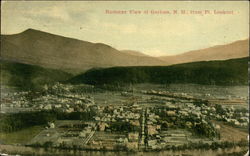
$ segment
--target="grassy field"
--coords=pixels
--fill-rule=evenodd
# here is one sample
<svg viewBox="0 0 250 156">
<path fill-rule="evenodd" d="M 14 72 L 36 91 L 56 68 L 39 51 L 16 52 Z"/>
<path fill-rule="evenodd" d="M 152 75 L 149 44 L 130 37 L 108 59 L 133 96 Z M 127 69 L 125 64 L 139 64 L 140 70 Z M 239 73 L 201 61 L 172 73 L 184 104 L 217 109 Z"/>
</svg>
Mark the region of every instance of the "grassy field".
<svg viewBox="0 0 250 156">
<path fill-rule="evenodd" d="M 40 132 L 43 128 L 42 126 L 32 126 L 34 127 L 27 128 L 19 131 L 8 133 L 6 133 L 0 132 L 0 142 L 4 143 L 5 144 L 24 144 L 28 142 L 29 141 Z"/>
<path fill-rule="evenodd" d="M 219 124 L 221 128 L 220 127 L 221 139 L 222 141 L 237 142 L 243 140 L 247 140 L 248 132 L 245 132 L 241 129 L 230 126 L 225 124 L 221 122 L 217 122 L 215 123 Z"/>
</svg>

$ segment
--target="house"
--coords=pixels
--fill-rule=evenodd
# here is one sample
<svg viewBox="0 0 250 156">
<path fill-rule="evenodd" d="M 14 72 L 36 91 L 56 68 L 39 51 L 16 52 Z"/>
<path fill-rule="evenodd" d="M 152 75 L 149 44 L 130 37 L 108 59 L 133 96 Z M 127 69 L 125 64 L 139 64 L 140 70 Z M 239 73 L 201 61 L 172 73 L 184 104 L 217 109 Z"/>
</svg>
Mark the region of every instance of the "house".
<svg viewBox="0 0 250 156">
<path fill-rule="evenodd" d="M 119 143 L 127 144 L 128 143 L 128 139 L 126 138 L 120 138 L 116 141 Z"/>
<path fill-rule="evenodd" d="M 148 146 L 150 146 L 151 147 L 156 145 L 157 144 L 157 140 L 149 140 L 148 142 Z"/>
<path fill-rule="evenodd" d="M 132 120 L 131 119 L 130 124 L 134 126 L 138 126 L 139 128 L 140 124 L 139 120 Z"/>
<path fill-rule="evenodd" d="M 179 111 L 180 114 L 184 116 L 188 116 L 188 112 L 186 111 Z"/>
<path fill-rule="evenodd" d="M 128 138 L 130 142 L 133 141 L 137 141 L 139 137 L 139 133 L 137 132 L 130 132 L 132 133 L 128 133 Z"/>
<path fill-rule="evenodd" d="M 49 128 L 55 128 L 55 124 L 52 122 L 48 122 Z"/>
<path fill-rule="evenodd" d="M 159 130 L 161 129 L 161 125 L 156 125 L 156 129 Z"/>
<path fill-rule="evenodd" d="M 186 127 L 191 128 L 192 128 L 192 124 L 193 125 L 191 122 L 187 121 L 186 123 Z"/>
<path fill-rule="evenodd" d="M 98 127 L 100 131 L 104 131 L 107 127 L 109 127 L 107 123 L 103 122 L 100 122 L 98 125 Z"/>
<path fill-rule="evenodd" d="M 166 112 L 168 116 L 175 116 L 176 115 L 175 111 L 168 111 Z"/>
<path fill-rule="evenodd" d="M 45 106 L 44 109 L 49 110 L 53 109 L 52 108 L 52 106 L 53 105 L 49 104 Z"/>
<path fill-rule="evenodd" d="M 95 120 L 98 121 L 100 120 L 100 117 L 95 117 Z"/>
<path fill-rule="evenodd" d="M 70 108 L 66 109 L 66 112 L 69 113 L 74 112 L 74 108 Z"/>
<path fill-rule="evenodd" d="M 148 135 L 153 135 L 158 133 L 157 128 L 157 126 L 155 125 L 148 125 L 147 127 L 148 131 Z"/>
<path fill-rule="evenodd" d="M 219 130 L 221 128 L 219 124 L 218 126 L 216 123 L 215 128 L 215 129 Z"/>
</svg>

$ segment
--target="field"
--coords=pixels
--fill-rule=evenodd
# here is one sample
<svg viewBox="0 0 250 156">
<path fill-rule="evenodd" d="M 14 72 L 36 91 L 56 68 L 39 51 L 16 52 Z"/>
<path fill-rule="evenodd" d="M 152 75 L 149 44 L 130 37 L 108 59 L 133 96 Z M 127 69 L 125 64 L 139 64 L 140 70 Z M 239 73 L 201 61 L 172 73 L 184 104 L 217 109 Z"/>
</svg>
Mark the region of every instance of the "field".
<svg viewBox="0 0 250 156">
<path fill-rule="evenodd" d="M 249 134 L 248 133 L 246 129 L 245 130 L 241 130 L 241 129 L 230 126 L 223 123 L 217 122 L 220 126 L 221 127 L 220 131 L 221 135 L 221 139 L 222 141 L 237 142 L 243 140 L 245 140 Z"/>
<path fill-rule="evenodd" d="M 44 129 L 42 126 L 34 126 L 29 128 L 23 129 L 19 131 L 8 133 L 0 132 L 0 142 L 7 144 L 24 144 L 31 140 L 34 137 L 41 131 Z"/>
</svg>

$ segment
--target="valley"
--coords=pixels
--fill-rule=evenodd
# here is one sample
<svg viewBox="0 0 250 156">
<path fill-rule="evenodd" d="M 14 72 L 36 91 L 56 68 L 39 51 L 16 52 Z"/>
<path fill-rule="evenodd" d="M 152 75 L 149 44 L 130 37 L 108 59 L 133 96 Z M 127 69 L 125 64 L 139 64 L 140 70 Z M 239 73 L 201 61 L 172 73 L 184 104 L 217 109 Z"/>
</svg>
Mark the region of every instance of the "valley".
<svg viewBox="0 0 250 156">
<path fill-rule="evenodd" d="M 153 151 L 175 150 L 183 153 L 187 150 L 202 149 L 202 150 L 222 148 L 239 148 L 244 151 L 247 144 L 247 128 L 249 124 L 248 103 L 247 86 L 210 86 L 190 84 L 173 84 L 169 86 L 161 85 L 144 84 L 132 85 L 128 87 L 113 88 L 105 89 L 90 85 L 73 85 L 57 83 L 51 86 L 44 86 L 44 89 L 34 94 L 31 92 L 6 92 L 1 100 L 1 120 L 3 121 L 8 118 L 22 123 L 24 130 L 29 127 L 38 126 L 42 126 L 39 133 L 25 142 L 20 142 L 19 146 L 27 146 L 35 148 L 42 147 L 47 148 L 79 150 L 114 151 Z M 10 131 L 20 131 L 16 125 L 8 125 L 13 127 L 9 130 L 2 121 L 1 132 L 14 133 Z M 12 145 L 9 139 L 0 136 L 1 143 L 7 142 Z M 222 104 L 224 100 L 232 101 L 228 104 Z M 230 137 L 233 133 L 237 133 L 239 137 Z M 206 88 L 206 92 L 200 92 L 200 88 Z M 27 121 L 27 117 L 33 120 Z M 179 86 L 183 86 L 181 90 Z"/>
<path fill-rule="evenodd" d="M 248 45 L 249 39 L 236 41 L 232 43 L 184 53 L 179 55 L 158 57 L 150 56 L 138 51 L 130 50 L 118 50 L 104 43 L 94 43 L 61 36 L 32 29 L 29 29 L 21 33 L 1 36 L 1 77 L 0 134 L 0 153 L 31 155 L 35 153 L 39 155 L 49 155 L 49 152 L 77 156 L 82 154 L 87 155 L 104 155 L 111 152 L 116 155 L 148 155 L 153 154 L 187 156 L 240 155 L 247 152 L 249 119 L 248 70 Z"/>
</svg>

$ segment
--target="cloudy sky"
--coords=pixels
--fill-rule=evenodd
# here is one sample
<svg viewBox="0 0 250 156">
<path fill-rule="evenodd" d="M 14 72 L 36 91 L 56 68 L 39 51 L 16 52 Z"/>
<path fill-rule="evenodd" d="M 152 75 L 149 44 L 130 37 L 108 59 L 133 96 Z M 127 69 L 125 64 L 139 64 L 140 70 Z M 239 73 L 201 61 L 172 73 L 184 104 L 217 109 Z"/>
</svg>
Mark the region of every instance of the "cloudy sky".
<svg viewBox="0 0 250 156">
<path fill-rule="evenodd" d="M 93 2 L 81 1 L 76 1 L 72 2 L 66 1 L 51 2 L 35 1 L 30 2 L 24 1 L 13 1 L 9 2 L 2 2 L 1 9 L 1 34 L 12 34 L 19 33 L 29 28 L 37 29 L 43 31 L 92 42 L 101 42 L 112 46 L 117 49 L 122 50 L 127 49 L 140 51 L 152 56 L 173 55 L 193 50 L 210 47 L 216 45 L 226 44 L 235 41 L 249 38 L 249 4 L 247 1 L 243 2 L 238 2 L 234 1 L 230 2 L 220 2 L 216 1 L 212 2 L 192 2 L 188 1 L 182 2 L 164 2 L 160 1 L 156 2 L 119 2 L 111 1 L 105 2 L 97 1 Z M 127 14 L 107 14 L 105 10 L 127 11 Z M 168 11 L 172 14 L 151 14 L 150 10 L 159 11 Z M 214 14 L 214 10 L 219 11 L 233 11 L 233 14 Z M 130 14 L 129 10 L 139 10 L 143 14 Z M 202 14 L 190 14 L 190 10 L 195 11 L 201 11 Z M 189 14 L 181 14 L 181 10 L 186 10 Z M 209 10 L 211 14 L 203 14 L 204 10 Z M 179 14 L 173 14 L 173 10 L 177 10 Z M 148 14 L 143 13 L 148 10 Z"/>
</svg>

